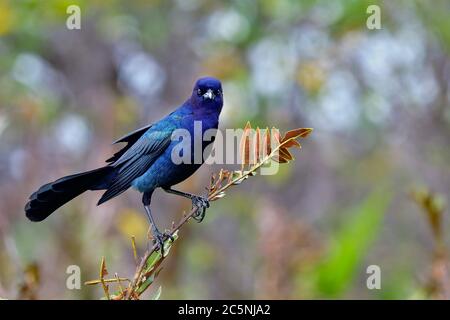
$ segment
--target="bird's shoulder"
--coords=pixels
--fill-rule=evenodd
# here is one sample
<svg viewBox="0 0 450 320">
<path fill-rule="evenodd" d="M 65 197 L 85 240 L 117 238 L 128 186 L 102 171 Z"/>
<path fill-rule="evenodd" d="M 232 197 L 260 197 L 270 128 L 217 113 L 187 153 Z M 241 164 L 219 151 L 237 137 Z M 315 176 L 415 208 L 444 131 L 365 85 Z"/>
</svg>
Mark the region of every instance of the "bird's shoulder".
<svg viewBox="0 0 450 320">
<path fill-rule="evenodd" d="M 163 145 L 165 146 L 174 130 L 183 126 L 183 120 L 191 114 L 192 114 L 192 109 L 185 103 L 169 114 L 157 122 L 150 124 L 135 130 L 114 141 L 114 144 L 126 142 L 128 144 L 117 152 L 110 158 L 105 161 L 109 163 L 121 162 L 132 154 L 138 154 L 147 152 L 155 147 Z"/>
<path fill-rule="evenodd" d="M 167 118 L 171 120 L 172 121 L 178 122 L 189 117 L 193 115 L 193 110 L 189 103 L 187 102 L 185 102 L 185 103 L 168 115 Z"/>
</svg>

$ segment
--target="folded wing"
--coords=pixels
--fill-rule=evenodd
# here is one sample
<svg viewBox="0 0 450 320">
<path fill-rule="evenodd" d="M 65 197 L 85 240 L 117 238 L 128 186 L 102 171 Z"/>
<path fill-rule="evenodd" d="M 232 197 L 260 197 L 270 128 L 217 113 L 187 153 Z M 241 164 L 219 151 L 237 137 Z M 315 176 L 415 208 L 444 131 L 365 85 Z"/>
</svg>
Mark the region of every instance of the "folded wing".
<svg viewBox="0 0 450 320">
<path fill-rule="evenodd" d="M 106 192 L 102 196 L 98 203 L 98 205 L 120 194 L 126 190 L 131 186 L 132 181 L 144 174 L 167 147 L 170 144 L 173 128 L 166 128 L 159 131 L 153 127 L 143 134 L 132 144 L 129 143 L 135 140 L 133 133 L 117 141 L 118 142 L 128 142 L 128 145 L 113 156 L 111 166 L 116 168 L 116 173 L 109 185 Z M 139 132 L 139 130 L 134 133 Z"/>
</svg>

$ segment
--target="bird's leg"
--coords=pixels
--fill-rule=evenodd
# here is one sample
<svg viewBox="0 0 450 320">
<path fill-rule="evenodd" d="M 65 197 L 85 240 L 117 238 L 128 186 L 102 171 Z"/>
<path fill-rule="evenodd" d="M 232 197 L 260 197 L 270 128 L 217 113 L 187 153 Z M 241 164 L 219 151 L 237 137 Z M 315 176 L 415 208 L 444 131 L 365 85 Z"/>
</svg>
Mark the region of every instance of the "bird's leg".
<svg viewBox="0 0 450 320">
<path fill-rule="evenodd" d="M 154 239 L 154 243 L 156 243 L 158 247 L 161 251 L 161 254 L 164 255 L 164 242 L 166 238 L 170 238 L 172 242 L 174 239 L 170 234 L 163 232 L 165 233 L 160 232 L 151 213 L 150 205 L 151 193 L 144 193 L 142 201 L 146 212 L 147 217 L 151 225 L 152 234 Z"/>
<path fill-rule="evenodd" d="M 197 208 L 197 212 L 193 217 L 197 222 L 201 222 L 204 218 L 205 216 L 206 210 L 210 205 L 208 199 L 204 197 L 191 194 L 183 192 L 169 188 L 164 188 L 165 191 L 169 193 L 181 196 L 192 200 L 192 208 Z"/>
</svg>

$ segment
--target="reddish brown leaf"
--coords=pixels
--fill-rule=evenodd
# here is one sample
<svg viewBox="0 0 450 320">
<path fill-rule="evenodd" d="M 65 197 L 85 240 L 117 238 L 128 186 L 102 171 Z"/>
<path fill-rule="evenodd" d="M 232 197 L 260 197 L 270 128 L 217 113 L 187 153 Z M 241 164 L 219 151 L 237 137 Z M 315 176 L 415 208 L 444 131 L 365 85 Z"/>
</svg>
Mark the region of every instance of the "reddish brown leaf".
<svg viewBox="0 0 450 320">
<path fill-rule="evenodd" d="M 230 171 L 226 170 L 224 170 L 223 175 L 223 180 L 227 180 L 230 175 L 231 175 Z"/>
<path fill-rule="evenodd" d="M 291 140 L 290 140 L 284 143 L 283 146 L 286 148 L 290 148 L 295 146 L 296 147 L 301 148 L 301 146 L 299 142 L 293 139 Z"/>
<path fill-rule="evenodd" d="M 289 160 L 293 160 L 293 156 L 290 153 L 286 148 L 283 147 L 279 149 L 279 152 L 281 156 L 285 159 Z"/>
<path fill-rule="evenodd" d="M 242 162 L 242 171 L 246 165 L 250 164 L 250 137 L 246 135 L 243 149 Z"/>
<path fill-rule="evenodd" d="M 304 138 L 308 136 L 312 131 L 312 128 L 296 128 L 298 129 L 294 129 L 287 132 L 282 140 L 282 142 L 283 142 L 291 138 Z"/>
<path fill-rule="evenodd" d="M 254 159 L 254 163 L 258 163 L 260 160 L 260 148 L 261 142 L 260 131 L 259 127 L 256 128 L 255 139 L 255 149 L 254 147 L 255 152 Z"/>
<path fill-rule="evenodd" d="M 270 131 L 268 127 L 266 127 L 263 139 L 263 144 L 264 142 L 263 149 L 263 155 L 266 156 L 270 154 L 272 149 L 271 148 L 271 140 Z"/>
<path fill-rule="evenodd" d="M 273 160 L 279 163 L 287 163 L 288 161 L 279 154 L 280 155 L 274 155 L 276 156 L 272 157 Z"/>
<path fill-rule="evenodd" d="M 106 267 L 105 257 L 102 257 L 100 269 L 100 279 L 103 279 L 105 275 L 109 275 L 108 274 Z"/>
<path fill-rule="evenodd" d="M 242 163 L 241 168 L 242 172 L 244 170 L 245 166 L 249 164 L 250 162 L 250 139 L 251 125 L 249 120 L 244 128 L 244 129 L 240 144 L 241 158 Z"/>
</svg>

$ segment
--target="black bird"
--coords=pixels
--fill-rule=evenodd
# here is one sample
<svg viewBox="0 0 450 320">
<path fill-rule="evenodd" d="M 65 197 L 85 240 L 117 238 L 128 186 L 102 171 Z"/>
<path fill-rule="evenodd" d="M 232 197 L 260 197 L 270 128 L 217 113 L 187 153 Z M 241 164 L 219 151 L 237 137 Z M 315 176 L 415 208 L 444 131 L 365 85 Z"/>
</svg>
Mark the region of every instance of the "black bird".
<svg viewBox="0 0 450 320">
<path fill-rule="evenodd" d="M 32 221 L 42 221 L 57 209 L 87 190 L 106 190 L 100 199 L 98 205 L 115 197 L 131 187 L 143 193 L 142 201 L 148 218 L 152 226 L 152 231 L 157 244 L 161 249 L 164 240 L 168 235 L 161 233 L 157 227 L 152 216 L 150 206 L 152 194 L 155 189 L 160 187 L 167 192 L 191 199 L 193 207 L 197 207 L 198 211 L 194 218 L 199 222 L 203 220 L 205 211 L 209 204 L 206 198 L 175 190 L 171 187 L 181 182 L 193 174 L 204 162 L 203 151 L 211 142 L 202 142 L 202 154 L 200 163 L 195 163 L 194 152 L 191 152 L 191 162 L 176 164 L 172 159 L 172 150 L 177 144 L 183 142 L 171 138 L 173 132 L 178 129 L 183 129 L 190 133 L 189 147 L 194 151 L 194 139 L 201 139 L 207 129 L 218 129 L 219 117 L 223 104 L 222 86 L 219 80 L 210 77 L 200 78 L 196 82 L 191 95 L 181 106 L 164 118 L 157 122 L 130 133 L 119 139 L 114 143 L 127 142 L 126 146 L 107 160 L 107 165 L 97 169 L 64 177 L 42 186 L 30 196 L 29 201 L 25 207 L 26 216 Z M 194 121 L 201 121 L 202 137 L 198 137 L 194 137 Z"/>
</svg>

